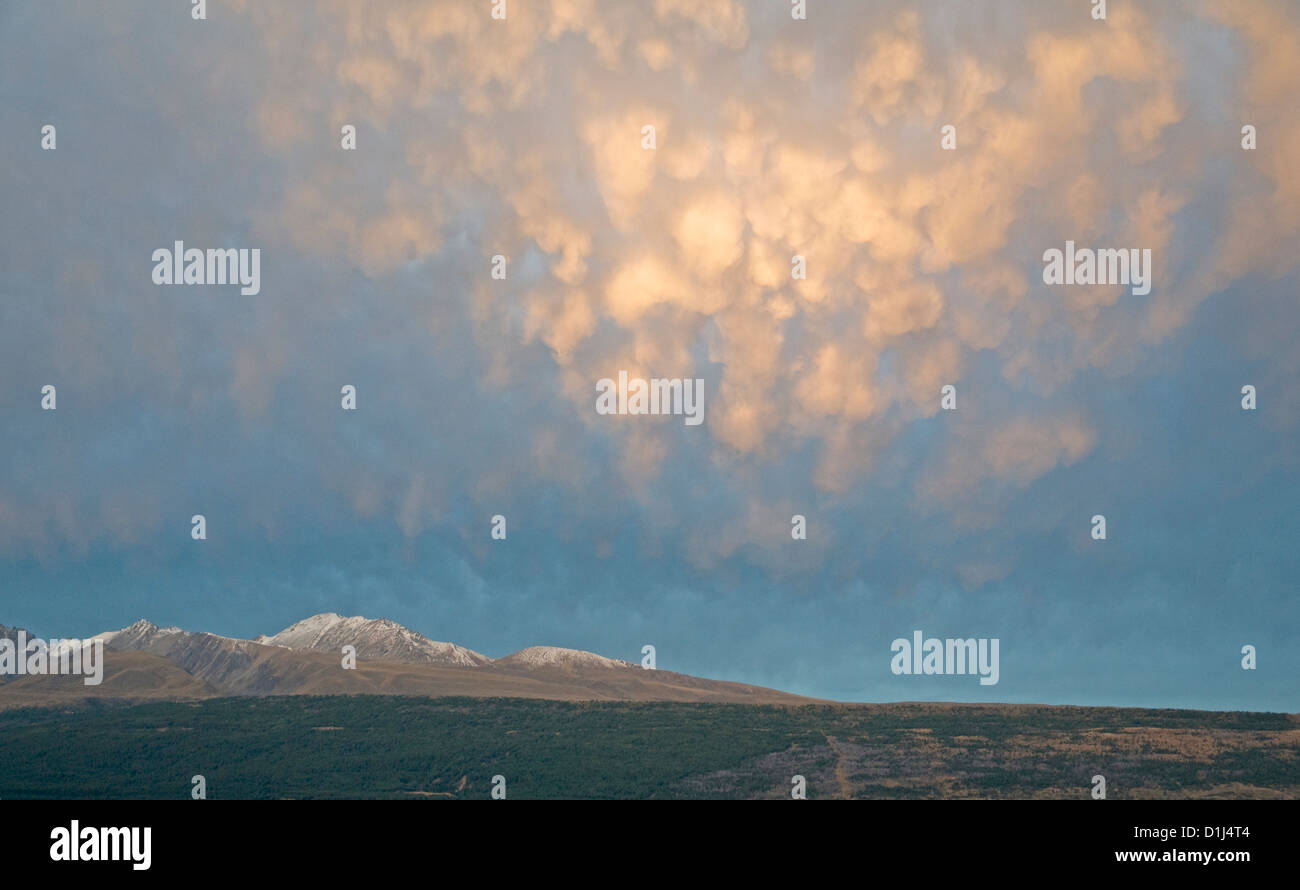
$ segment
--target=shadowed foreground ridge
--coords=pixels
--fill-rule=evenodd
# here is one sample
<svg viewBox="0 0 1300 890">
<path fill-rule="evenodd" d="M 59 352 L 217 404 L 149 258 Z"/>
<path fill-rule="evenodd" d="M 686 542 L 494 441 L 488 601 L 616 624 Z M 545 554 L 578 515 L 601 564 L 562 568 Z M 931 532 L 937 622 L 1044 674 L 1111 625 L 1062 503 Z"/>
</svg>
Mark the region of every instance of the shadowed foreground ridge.
<svg viewBox="0 0 1300 890">
<path fill-rule="evenodd" d="M 508 798 L 790 798 L 791 776 L 804 775 L 809 798 L 1089 798 L 1092 775 L 1106 776 L 1108 798 L 1300 798 L 1300 714 L 1001 705 L 910 704 L 797 706 L 658 702 L 574 702 L 542 700 L 299 695 L 130 704 L 97 699 L 70 707 L 13 709 L 0 713 L 0 798 L 188 798 L 194 775 L 204 775 L 209 798 L 489 798 L 493 775 L 506 776 Z M 64 756 L 75 737 L 75 757 Z"/>
</svg>

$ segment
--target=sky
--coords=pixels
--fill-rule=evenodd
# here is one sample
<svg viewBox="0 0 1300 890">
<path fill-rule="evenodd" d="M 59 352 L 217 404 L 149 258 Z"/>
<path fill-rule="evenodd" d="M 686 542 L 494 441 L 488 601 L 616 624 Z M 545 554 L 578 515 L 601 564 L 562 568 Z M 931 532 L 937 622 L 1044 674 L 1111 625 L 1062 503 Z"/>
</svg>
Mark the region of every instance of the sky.
<svg viewBox="0 0 1300 890">
<path fill-rule="evenodd" d="M 138 620 L 248 638 L 323 611 L 385 618 L 497 658 L 531 644 L 581 648 L 636 662 L 648 643 L 660 668 L 849 701 L 942 700 L 1298 711 L 1300 338 L 1300 7 L 1284 0 L 1111 3 L 1100 21 L 1091 2 L 808 2 L 804 20 L 784 0 L 510 0 L 500 21 L 488 1 L 276 4 L 211 0 L 199 21 L 184 2 L 17 2 L 0 6 L 0 623 L 51 636 L 87 636 Z M 597 413 L 596 381 L 619 374 L 703 380 L 704 421 Z M 894 675 L 890 641 L 924 635 L 1000 640 L 1000 678 Z M 154 284 L 153 251 L 173 246 L 260 249 L 261 288 Z M 1150 249 L 1152 286 L 1045 284 L 1044 251 L 1078 247 Z M 356 386 L 357 410 L 342 410 L 342 386 Z M 793 515 L 807 517 L 807 540 L 791 537 Z M 207 539 L 191 538 L 192 515 L 206 517 Z M 941 408 L 943 386 L 956 386 L 956 409 Z"/>
</svg>

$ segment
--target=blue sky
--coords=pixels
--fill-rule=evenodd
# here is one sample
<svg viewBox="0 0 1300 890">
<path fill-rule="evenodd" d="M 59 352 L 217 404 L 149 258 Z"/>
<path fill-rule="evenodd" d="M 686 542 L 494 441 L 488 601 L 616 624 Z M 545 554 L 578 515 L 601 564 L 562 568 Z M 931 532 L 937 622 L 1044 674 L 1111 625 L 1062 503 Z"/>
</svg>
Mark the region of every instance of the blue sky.
<svg viewBox="0 0 1300 890">
<path fill-rule="evenodd" d="M 805 22 L 773 3 L 512 3 L 506 22 L 459 3 L 320 4 L 312 11 L 210 2 L 206 22 L 163 4 L 14 3 L 0 8 L 0 269 L 0 622 L 56 637 L 119 628 L 138 618 L 247 638 L 321 611 L 384 617 L 495 657 L 542 643 L 635 660 L 653 643 L 659 667 L 846 700 L 1006 701 L 1296 711 L 1300 375 L 1298 280 L 1300 14 L 1287 2 L 1114 5 L 1101 23 L 1086 6 L 814 3 Z M 891 675 L 889 642 L 919 629 L 936 636 L 1000 638 L 1000 681 Z M 595 382 L 618 373 L 705 380 L 705 422 L 595 414 Z M 153 285 L 151 253 L 174 243 L 261 249 L 262 289 Z M 1154 288 L 1044 285 L 1042 252 L 1065 244 L 1152 249 Z M 940 410 L 939 387 L 957 385 L 958 409 Z M 808 517 L 808 540 L 790 539 L 791 514 Z M 358 411 L 340 410 L 342 385 L 357 386 Z M 208 540 L 190 540 L 193 513 L 206 515 Z M 791 255 L 807 257 L 808 279 L 789 278 Z M 489 538 L 492 515 L 507 516 L 507 540 Z M 492 255 L 508 257 L 506 281 L 489 277 Z M 357 151 L 340 149 L 342 125 L 357 127 Z M 1242 385 L 1257 387 L 1258 410 L 1241 410 Z M 57 126 L 57 149 L 41 151 L 42 125 Z M 57 410 L 40 409 L 44 384 L 57 385 Z M 1089 537 L 1096 513 L 1107 516 L 1107 541 Z M 1241 125 L 1257 128 L 1258 148 L 1243 151 Z M 1258 669 L 1241 670 L 1245 644 L 1258 648 Z"/>
</svg>

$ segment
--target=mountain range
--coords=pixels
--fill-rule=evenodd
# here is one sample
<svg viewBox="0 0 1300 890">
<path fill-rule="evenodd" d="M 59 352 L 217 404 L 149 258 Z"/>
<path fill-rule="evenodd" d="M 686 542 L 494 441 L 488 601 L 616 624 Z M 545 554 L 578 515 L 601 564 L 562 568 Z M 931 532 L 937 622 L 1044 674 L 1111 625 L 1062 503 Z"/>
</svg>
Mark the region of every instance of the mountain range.
<svg viewBox="0 0 1300 890">
<path fill-rule="evenodd" d="M 603 700 L 798 704 L 814 700 L 770 689 L 658 670 L 584 651 L 536 645 L 496 660 L 453 643 L 434 641 L 393 621 L 324 613 L 304 619 L 272 635 L 245 640 L 157 625 L 143 619 L 123 629 L 90 636 L 105 641 L 103 683 L 87 687 L 80 676 L 38 675 L 0 678 L 0 708 L 49 705 L 89 698 L 192 700 L 222 696 L 372 694 L 531 698 L 565 700 Z M 355 647 L 355 669 L 343 668 L 343 646 Z M 0 626 L 0 636 L 15 638 L 18 629 Z"/>
</svg>

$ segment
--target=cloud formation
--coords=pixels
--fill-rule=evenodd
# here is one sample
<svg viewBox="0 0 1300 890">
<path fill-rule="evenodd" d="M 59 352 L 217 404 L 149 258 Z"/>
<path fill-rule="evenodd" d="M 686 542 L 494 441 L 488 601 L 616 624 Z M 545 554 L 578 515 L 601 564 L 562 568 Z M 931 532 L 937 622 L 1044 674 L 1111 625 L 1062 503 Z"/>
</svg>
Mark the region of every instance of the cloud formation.
<svg viewBox="0 0 1300 890">
<path fill-rule="evenodd" d="M 1095 508 L 1070 501 L 1091 481 L 1129 489 L 1164 432 L 1140 443 L 1124 400 L 1155 397 L 1205 351 L 1207 305 L 1231 299 L 1241 315 L 1233 353 L 1245 357 L 1194 418 L 1159 415 L 1187 435 L 1202 435 L 1211 403 L 1230 406 L 1244 372 L 1270 384 L 1264 455 L 1248 485 L 1290 466 L 1300 403 L 1283 336 L 1300 328 L 1293 300 L 1300 229 L 1300 126 L 1292 109 L 1300 73 L 1300 13 L 1286 1 L 1113 4 L 1104 23 L 1069 4 L 812 3 L 803 23 L 779 3 L 511 1 L 506 22 L 459 0 L 332 1 L 312 8 L 232 2 L 204 23 L 165 22 L 143 5 L 126 5 L 91 58 L 72 53 L 79 17 L 60 36 L 52 11 L 14 9 L 0 25 L 4 82 L 22 85 L 27 98 L 2 114 L 20 161 L 0 175 L 22 211 L 5 221 L 4 391 L 2 444 L 20 459 L 0 476 L 0 558 L 19 563 L 168 550 L 156 543 L 202 503 L 228 541 L 283 542 L 308 528 L 326 539 L 360 525 L 409 556 L 432 536 L 481 578 L 493 558 L 477 532 L 493 512 L 538 535 L 517 559 L 556 584 L 575 560 L 641 565 L 661 588 L 757 578 L 814 595 L 862 579 L 891 595 L 935 585 L 974 592 L 1034 568 L 1047 536 L 1059 546 Z M 148 286 L 149 251 L 180 237 L 189 243 L 263 248 L 263 295 L 247 301 L 207 288 L 179 296 Z M 704 427 L 595 415 L 594 382 L 626 369 L 631 376 L 705 379 Z M 1150 248 L 1156 285 L 1146 297 L 1120 286 L 1050 287 L 1041 282 L 1042 251 L 1065 243 Z M 76 76 L 42 82 L 21 33 L 37 34 Z M 40 158 L 26 144 L 47 118 L 60 124 L 60 149 Z M 815 515 L 807 548 L 790 550 L 789 515 Z M 59 412 L 33 415 L 32 391 L 59 382 Z M 340 417 L 341 384 L 357 384 L 362 410 Z M 1149 496 L 1169 499 L 1182 481 L 1153 474 Z M 959 410 L 939 411 L 943 385 L 957 385 Z M 339 150 L 342 125 L 357 127 L 357 152 Z M 1242 125 L 1257 127 L 1259 148 L 1241 150 Z M 492 256 L 507 257 L 508 279 L 490 278 Z M 955 127 L 955 150 L 940 146 L 944 126 Z"/>
</svg>

